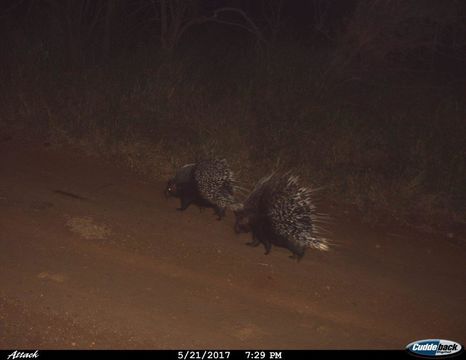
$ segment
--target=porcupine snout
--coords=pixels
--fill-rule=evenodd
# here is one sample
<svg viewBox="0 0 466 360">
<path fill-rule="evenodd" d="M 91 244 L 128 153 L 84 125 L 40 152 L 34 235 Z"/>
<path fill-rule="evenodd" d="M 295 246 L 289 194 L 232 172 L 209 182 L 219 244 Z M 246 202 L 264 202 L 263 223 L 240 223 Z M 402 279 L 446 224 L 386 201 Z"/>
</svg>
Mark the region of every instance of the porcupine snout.
<svg viewBox="0 0 466 360">
<path fill-rule="evenodd" d="M 166 188 L 165 186 L 164 194 L 166 198 L 167 198 L 173 195 L 176 190 L 176 185 L 173 179 L 170 179 L 167 183 Z"/>
<path fill-rule="evenodd" d="M 245 233 L 247 233 L 251 231 L 251 224 L 249 216 L 246 214 L 244 210 L 236 210 L 238 211 L 234 211 L 235 217 L 235 224 L 234 229 L 236 234 Z"/>
</svg>

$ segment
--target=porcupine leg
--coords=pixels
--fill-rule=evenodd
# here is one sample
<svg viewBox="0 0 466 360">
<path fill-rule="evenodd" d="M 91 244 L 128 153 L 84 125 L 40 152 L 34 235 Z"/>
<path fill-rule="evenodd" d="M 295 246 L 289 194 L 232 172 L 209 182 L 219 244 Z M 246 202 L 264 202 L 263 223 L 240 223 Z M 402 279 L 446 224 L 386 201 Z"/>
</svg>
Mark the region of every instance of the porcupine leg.
<svg viewBox="0 0 466 360">
<path fill-rule="evenodd" d="M 214 210 L 218 217 L 217 220 L 221 220 L 225 215 L 226 210 L 225 206 L 224 208 L 221 208 L 217 206 L 215 206 Z"/>
<path fill-rule="evenodd" d="M 293 253 L 293 255 L 290 255 L 289 258 L 292 259 L 296 259 L 298 263 L 300 261 L 303 256 L 303 254 L 297 254 Z"/>
<path fill-rule="evenodd" d="M 289 248 L 289 249 L 292 253 L 292 255 L 290 256 L 288 256 L 292 259 L 296 259 L 298 263 L 299 262 L 303 256 L 305 251 L 304 248 L 294 246 Z"/>
<path fill-rule="evenodd" d="M 180 198 L 181 202 L 181 207 L 176 209 L 176 210 L 181 211 L 183 211 L 188 208 L 191 203 L 193 203 L 194 199 L 189 197 L 182 197 Z"/>
<path fill-rule="evenodd" d="M 268 227 L 268 223 L 264 223 L 264 221 L 260 221 L 256 229 L 256 236 L 260 241 L 264 245 L 265 251 L 264 255 L 268 255 L 270 253 L 272 245 L 271 239 L 271 235 L 269 231 L 267 231 Z"/>
<path fill-rule="evenodd" d="M 244 243 L 249 246 L 256 247 L 260 244 L 260 240 L 253 232 L 252 241 L 248 242 Z"/>
<path fill-rule="evenodd" d="M 266 251 L 265 251 L 264 255 L 268 255 L 270 253 L 271 249 L 271 242 L 269 241 L 265 242 L 264 241 L 264 246 Z"/>
<path fill-rule="evenodd" d="M 264 255 L 268 255 L 269 254 L 271 250 L 272 244 L 269 240 L 265 241 L 263 243 L 266 251 L 265 251 Z"/>
</svg>

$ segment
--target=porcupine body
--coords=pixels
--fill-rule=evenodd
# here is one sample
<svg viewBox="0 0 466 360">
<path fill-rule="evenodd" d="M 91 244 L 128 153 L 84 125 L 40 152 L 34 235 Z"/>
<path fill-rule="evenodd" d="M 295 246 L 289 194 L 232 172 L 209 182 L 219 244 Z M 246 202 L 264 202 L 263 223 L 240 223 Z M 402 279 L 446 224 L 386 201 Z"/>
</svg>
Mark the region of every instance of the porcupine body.
<svg viewBox="0 0 466 360">
<path fill-rule="evenodd" d="M 236 218 L 235 231 L 238 233 L 251 232 L 253 239 L 248 245 L 257 246 L 262 243 L 266 250 L 265 254 L 269 253 L 273 244 L 289 249 L 297 260 L 301 259 L 307 247 L 315 248 L 321 250 L 328 250 L 328 241 L 321 234 L 321 229 L 318 224 L 321 220 L 312 201 L 312 190 L 299 186 L 297 177 L 289 174 L 282 175 L 274 173 L 261 179 L 244 203 L 242 209 L 235 212 Z"/>
<path fill-rule="evenodd" d="M 234 210 L 238 208 L 239 204 L 234 197 L 235 187 L 236 189 L 234 176 L 225 159 L 209 159 L 202 160 L 194 164 L 187 164 L 177 171 L 175 177 L 169 180 L 165 193 L 180 198 L 181 206 L 178 210 L 184 210 L 193 203 L 201 207 L 210 207 L 214 208 L 219 220 L 225 216 L 226 209 L 230 208 Z"/>
<path fill-rule="evenodd" d="M 190 204 L 194 203 L 200 207 L 203 206 L 207 206 L 207 204 L 204 204 L 201 200 L 194 185 L 193 175 L 193 171 L 196 164 L 187 164 L 178 169 L 174 177 L 169 180 L 168 181 L 165 191 L 166 197 L 171 196 L 176 197 L 180 199 L 180 207 L 176 210 L 184 211 Z"/>
</svg>

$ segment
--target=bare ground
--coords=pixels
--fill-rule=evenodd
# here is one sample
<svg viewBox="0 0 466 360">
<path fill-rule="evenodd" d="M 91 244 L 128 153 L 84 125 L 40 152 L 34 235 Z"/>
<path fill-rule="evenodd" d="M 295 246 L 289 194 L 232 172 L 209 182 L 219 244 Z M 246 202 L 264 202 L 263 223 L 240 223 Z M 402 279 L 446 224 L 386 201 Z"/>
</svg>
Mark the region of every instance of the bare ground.
<svg viewBox="0 0 466 360">
<path fill-rule="evenodd" d="M 234 348 L 314 349 L 339 348 L 392 349 L 403 348 L 411 341 L 427 338 L 444 338 L 466 343 L 466 302 L 465 241 L 458 233 L 447 237 L 429 236 L 390 228 L 374 230 L 360 224 L 349 216 L 338 216 L 331 227 L 337 244 L 329 254 L 309 250 L 300 264 L 290 260 L 286 250 L 275 247 L 268 256 L 264 256 L 263 249 L 244 246 L 249 236 L 233 234 L 231 213 L 220 223 L 209 209 L 200 213 L 195 206 L 182 213 L 174 210 L 178 205 L 176 200 L 163 198 L 163 182 L 149 182 L 125 169 L 96 158 L 87 157 L 67 148 L 45 147 L 41 144 L 6 139 L 0 143 L 0 348 L 112 348 L 117 349 Z"/>
</svg>

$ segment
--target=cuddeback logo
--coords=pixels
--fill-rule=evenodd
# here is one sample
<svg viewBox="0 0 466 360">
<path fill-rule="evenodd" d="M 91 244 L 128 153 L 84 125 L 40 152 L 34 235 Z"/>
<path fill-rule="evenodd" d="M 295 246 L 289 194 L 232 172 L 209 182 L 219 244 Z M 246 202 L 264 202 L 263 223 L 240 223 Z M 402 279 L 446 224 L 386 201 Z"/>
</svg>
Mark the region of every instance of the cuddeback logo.
<svg viewBox="0 0 466 360">
<path fill-rule="evenodd" d="M 449 340 L 435 339 L 428 339 L 426 340 L 421 340 L 410 343 L 406 348 L 410 353 L 417 355 L 428 357 L 439 357 L 451 355 L 460 353 L 463 347 L 458 343 Z"/>
</svg>

